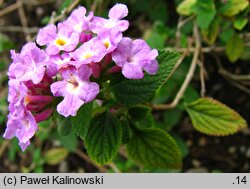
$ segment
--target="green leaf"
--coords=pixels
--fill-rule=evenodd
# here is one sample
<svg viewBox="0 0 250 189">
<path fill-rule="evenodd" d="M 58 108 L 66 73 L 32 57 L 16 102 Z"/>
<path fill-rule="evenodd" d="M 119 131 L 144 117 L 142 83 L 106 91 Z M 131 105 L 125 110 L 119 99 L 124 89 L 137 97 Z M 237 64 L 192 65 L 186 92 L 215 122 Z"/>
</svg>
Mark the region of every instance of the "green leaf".
<svg viewBox="0 0 250 189">
<path fill-rule="evenodd" d="M 195 8 L 195 10 L 197 17 L 197 22 L 198 26 L 202 29 L 207 29 L 214 18 L 216 14 L 216 12 L 215 5 L 213 0 L 203 0 L 201 1 L 197 1 Z"/>
<path fill-rule="evenodd" d="M 144 128 L 153 127 L 154 125 L 154 120 L 151 111 L 153 110 L 149 107 L 144 105 L 138 105 L 129 109 L 128 111 L 133 123 L 133 125 L 135 125 L 139 128 Z"/>
<path fill-rule="evenodd" d="M 150 9 L 151 10 L 146 13 L 149 15 L 150 20 L 154 21 L 159 20 L 164 21 L 162 22 L 166 22 L 168 19 L 169 14 L 168 13 L 168 8 L 166 3 L 164 2 L 166 1 L 160 1 L 158 0 L 158 2 L 153 4 L 149 7 Z"/>
<path fill-rule="evenodd" d="M 197 100 L 186 106 L 186 109 L 191 119 L 192 123 L 196 130 L 209 135 L 219 136 L 223 136 L 233 134 L 237 132 L 242 129 L 247 127 L 247 124 L 245 120 L 236 112 L 230 108 L 220 102 L 210 98 L 201 98 Z"/>
<path fill-rule="evenodd" d="M 186 0 L 182 1 L 179 5 L 178 4 L 177 11 L 180 15 L 189 16 L 194 13 L 194 8 L 197 2 L 197 0 Z"/>
<path fill-rule="evenodd" d="M 234 34 L 229 40 L 226 45 L 226 53 L 230 61 L 233 62 L 237 61 L 243 53 L 244 51 L 244 42 L 242 38 L 240 38 L 238 34 Z"/>
<path fill-rule="evenodd" d="M 58 11 L 60 12 L 64 10 L 66 8 L 70 6 L 73 2 L 73 0 L 64 0 L 64 2 L 63 0 L 61 4 L 60 2 L 59 10 Z"/>
<path fill-rule="evenodd" d="M 177 109 L 179 108 L 173 108 L 175 109 L 166 110 L 163 115 L 163 125 L 162 125 L 165 131 L 166 130 L 170 130 L 176 125 L 180 122 L 181 118 L 182 118 L 183 110 Z"/>
<path fill-rule="evenodd" d="M 189 154 L 189 150 L 187 145 L 184 140 L 180 135 L 173 133 L 171 133 L 172 138 L 173 137 L 177 144 L 181 152 L 183 158 L 184 158 Z"/>
<path fill-rule="evenodd" d="M 238 14 L 242 11 L 246 9 L 249 5 L 249 1 L 247 0 L 227 0 L 227 1 L 219 3 L 219 7 L 218 10 L 219 14 L 222 14 L 224 16 L 230 17 L 234 16 Z"/>
<path fill-rule="evenodd" d="M 72 117 L 71 118 L 72 130 L 79 136 L 84 139 L 85 138 L 88 131 L 90 120 L 91 122 L 91 117 L 93 105 L 92 101 L 91 103 L 87 103 L 80 107 L 80 109 L 78 111 L 76 116 Z"/>
<path fill-rule="evenodd" d="M 143 79 L 137 80 L 133 80 L 125 79 L 123 78 L 118 81 L 117 79 L 113 79 L 111 82 L 111 88 L 114 93 L 117 100 L 119 102 L 122 104 L 129 105 L 133 105 L 147 101 L 147 100 L 153 96 L 154 92 L 158 89 L 161 84 L 163 84 L 166 79 L 172 71 L 175 65 L 179 58 L 179 53 L 173 51 L 168 49 L 169 50 L 160 50 L 158 55 L 157 60 L 159 64 L 159 69 L 156 75 L 149 75 L 145 73 L 145 75 Z"/>
<path fill-rule="evenodd" d="M 176 143 L 172 137 L 164 131 L 160 129 L 154 128 L 147 128 L 149 129 L 137 130 L 135 131 L 133 136 L 127 146 L 128 153 L 131 158 L 147 166 L 161 168 L 166 168 L 171 169 L 180 168 L 182 164 L 181 153 Z"/>
<path fill-rule="evenodd" d="M 123 119 L 121 120 L 120 120 L 122 131 L 122 144 L 124 144 L 128 143 L 132 136 L 132 131 L 131 129 L 128 121 L 124 119 Z"/>
<path fill-rule="evenodd" d="M 230 29 L 225 29 L 225 30 L 220 32 L 219 37 L 220 40 L 224 42 L 222 43 L 227 43 L 230 38 L 235 34 L 235 32 L 233 28 L 228 28 Z"/>
<path fill-rule="evenodd" d="M 67 118 L 58 114 L 56 121 L 57 123 L 57 128 L 59 135 L 65 136 L 70 134 L 71 128 L 71 122 L 70 118 Z"/>
<path fill-rule="evenodd" d="M 1 34 L 0 32 L 0 53 L 1 53 L 6 50 L 6 51 L 11 49 L 14 48 L 15 45 L 14 44 L 7 35 Z"/>
<path fill-rule="evenodd" d="M 90 123 L 90 127 L 88 132 L 86 136 L 85 142 L 88 154 L 97 164 L 102 165 L 106 164 L 113 160 L 119 149 L 120 145 L 122 141 L 122 129 L 119 120 L 110 113 L 106 112 L 102 114 L 93 118 Z"/>
<path fill-rule="evenodd" d="M 219 23 L 215 18 L 211 23 L 207 29 L 203 29 L 202 31 L 202 35 L 205 41 L 210 45 L 214 44 L 219 32 Z"/>
<path fill-rule="evenodd" d="M 75 133 L 71 132 L 69 135 L 65 136 L 63 136 L 59 135 L 59 139 L 62 146 L 66 148 L 69 152 L 74 152 L 77 148 L 77 137 Z"/>
<path fill-rule="evenodd" d="M 50 150 L 45 153 L 44 158 L 45 162 L 50 165 L 56 165 L 60 163 L 62 161 L 67 158 L 68 154 L 68 150 L 64 148 L 55 148 Z"/>
<path fill-rule="evenodd" d="M 233 23 L 235 29 L 236 28 L 238 30 L 242 30 L 247 24 L 248 23 L 248 19 L 243 17 L 239 17 L 235 19 Z"/>
<path fill-rule="evenodd" d="M 169 30 L 165 25 L 164 23 L 160 21 L 156 21 L 154 24 L 153 28 L 148 30 L 144 33 L 144 37 L 146 40 L 148 44 L 151 48 L 156 48 L 160 49 L 165 47 L 165 43 L 167 38 L 169 35 Z"/>
<path fill-rule="evenodd" d="M 184 101 L 187 103 L 189 103 L 196 100 L 200 97 L 200 95 L 196 89 L 191 86 L 188 86 L 183 96 Z"/>
</svg>

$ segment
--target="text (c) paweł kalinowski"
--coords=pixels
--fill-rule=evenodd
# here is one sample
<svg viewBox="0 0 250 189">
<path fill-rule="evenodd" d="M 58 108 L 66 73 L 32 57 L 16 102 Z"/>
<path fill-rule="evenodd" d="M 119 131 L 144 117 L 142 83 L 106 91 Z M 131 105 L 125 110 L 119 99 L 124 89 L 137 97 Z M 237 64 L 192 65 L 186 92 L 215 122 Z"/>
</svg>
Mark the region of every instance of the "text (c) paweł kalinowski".
<svg viewBox="0 0 250 189">
<path fill-rule="evenodd" d="M 103 184 L 104 181 L 103 176 L 84 177 L 79 177 L 61 176 L 50 176 L 35 178 L 36 177 L 21 176 L 20 179 L 20 184 L 29 184 L 33 185 L 38 184 Z"/>
</svg>

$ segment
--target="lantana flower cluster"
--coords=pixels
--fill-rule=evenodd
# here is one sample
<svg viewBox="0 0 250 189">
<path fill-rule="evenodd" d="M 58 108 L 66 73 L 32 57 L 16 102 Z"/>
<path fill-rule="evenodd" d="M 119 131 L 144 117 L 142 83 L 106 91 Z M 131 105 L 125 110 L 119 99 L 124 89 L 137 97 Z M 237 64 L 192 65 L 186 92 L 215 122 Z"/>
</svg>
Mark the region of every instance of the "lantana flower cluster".
<svg viewBox="0 0 250 189">
<path fill-rule="evenodd" d="M 7 127 L 4 134 L 5 138 L 10 139 L 14 137 L 18 137 L 20 147 L 24 151 L 30 143 L 30 140 L 38 129 L 38 123 L 49 118 L 56 108 L 58 113 L 65 117 L 76 115 L 79 108 L 86 103 L 95 99 L 100 90 L 99 84 L 93 81 L 93 77 L 96 82 L 103 73 L 110 74 L 120 72 L 128 79 L 140 79 L 144 77 L 144 70 L 149 74 L 155 74 L 158 69 L 158 64 L 156 60 L 158 53 L 155 49 L 152 50 L 143 40 L 139 39 L 133 40 L 127 37 L 123 37 L 123 32 L 127 30 L 129 25 L 129 21 L 122 19 L 128 15 L 127 5 L 122 4 L 116 4 L 110 10 L 107 19 L 102 17 L 94 16 L 93 12 L 86 14 L 86 9 L 81 6 L 74 10 L 66 20 L 55 25 L 50 24 L 41 29 L 37 36 L 36 42 L 30 42 L 24 45 L 20 53 L 11 50 L 11 57 L 13 61 L 8 70 L 9 82 L 9 90 L 8 99 L 10 112 L 8 116 Z"/>
</svg>

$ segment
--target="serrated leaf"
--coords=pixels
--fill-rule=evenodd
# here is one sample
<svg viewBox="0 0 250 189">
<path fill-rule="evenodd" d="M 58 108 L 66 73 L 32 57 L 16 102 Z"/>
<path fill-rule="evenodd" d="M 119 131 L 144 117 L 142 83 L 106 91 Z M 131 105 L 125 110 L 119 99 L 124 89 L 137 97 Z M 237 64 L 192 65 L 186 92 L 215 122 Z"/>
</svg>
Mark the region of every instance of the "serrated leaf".
<svg viewBox="0 0 250 189">
<path fill-rule="evenodd" d="M 85 138 L 88 131 L 90 120 L 91 122 L 91 117 L 93 105 L 93 103 L 91 102 L 83 105 L 78 111 L 76 116 L 72 117 L 71 118 L 72 130 L 79 136 L 84 139 Z"/>
<path fill-rule="evenodd" d="M 64 148 L 55 148 L 50 150 L 46 152 L 45 151 L 44 159 L 47 164 L 52 165 L 56 165 L 58 164 L 65 159 L 68 155 L 68 150 Z"/>
<path fill-rule="evenodd" d="M 240 38 L 238 34 L 234 34 L 229 40 L 226 45 L 226 53 L 230 61 L 233 62 L 237 61 L 243 53 L 244 51 L 244 42 L 242 38 Z"/>
<path fill-rule="evenodd" d="M 154 125 L 154 120 L 151 111 L 153 110 L 149 107 L 144 105 L 138 105 L 129 109 L 128 111 L 133 123 L 133 125 L 137 126 L 139 128 L 144 128 L 153 127 Z"/>
<path fill-rule="evenodd" d="M 233 23 L 235 29 L 236 28 L 238 30 L 242 30 L 247 24 L 248 23 L 248 19 L 243 17 L 239 17 L 235 19 Z"/>
<path fill-rule="evenodd" d="M 247 124 L 245 120 L 236 112 L 230 108 L 218 101 L 210 98 L 201 98 L 197 100 L 186 106 L 186 109 L 191 119 L 193 125 L 195 129 L 203 133 L 210 135 L 219 136 L 223 136 L 233 134 L 237 132 L 242 129 L 247 127 Z"/>
<path fill-rule="evenodd" d="M 129 105 L 133 105 L 147 101 L 148 99 L 152 97 L 154 93 L 159 87 L 166 79 L 172 71 L 175 65 L 179 58 L 179 53 L 173 51 L 168 49 L 169 50 L 163 50 L 159 51 L 159 55 L 157 58 L 157 60 L 159 64 L 159 69 L 157 73 L 158 74 L 152 75 L 145 74 L 144 78 L 139 80 L 131 80 L 123 78 L 117 82 L 117 80 L 112 80 L 111 83 L 111 89 L 114 93 L 117 100 L 119 102 L 122 104 Z"/>
<path fill-rule="evenodd" d="M 136 131 L 127 146 L 128 153 L 130 157 L 139 162 L 147 166 L 151 167 L 164 168 L 173 169 L 180 168 L 182 164 L 181 153 L 176 143 L 172 137 L 164 131 L 160 129 L 152 128 L 140 130 Z"/>
<path fill-rule="evenodd" d="M 129 124 L 127 120 L 123 119 L 119 122 L 121 123 L 122 133 L 122 144 L 124 144 L 128 143 L 132 136 L 132 131 Z"/>
<path fill-rule="evenodd" d="M 221 13 L 224 16 L 230 17 L 234 16 L 238 14 L 242 11 L 246 9 L 249 5 L 249 1 L 247 0 L 228 0 L 224 2 L 221 2 L 219 5 L 218 11 L 220 15 Z"/>
<path fill-rule="evenodd" d="M 214 44 L 219 32 L 219 24 L 217 20 L 215 18 L 211 23 L 207 29 L 203 29 L 202 31 L 202 35 L 205 41 L 210 45 Z"/>
<path fill-rule="evenodd" d="M 195 12 L 197 16 L 197 22 L 198 26 L 202 29 L 207 29 L 214 18 L 216 14 L 216 12 L 215 5 L 213 0 L 203 0 L 201 1 L 197 1 L 195 8 Z"/>
<path fill-rule="evenodd" d="M 85 140 L 87 151 L 92 160 L 94 160 L 97 164 L 102 165 L 106 164 L 113 160 L 119 149 L 122 139 L 122 131 L 121 126 L 119 120 L 110 113 L 109 112 L 105 112 L 105 113 L 95 117 L 91 120 L 90 126 Z"/>
<path fill-rule="evenodd" d="M 182 1 L 179 5 L 178 4 L 177 11 L 180 15 L 189 16 L 194 13 L 194 7 L 197 1 L 198 0 L 186 0 Z"/>
</svg>

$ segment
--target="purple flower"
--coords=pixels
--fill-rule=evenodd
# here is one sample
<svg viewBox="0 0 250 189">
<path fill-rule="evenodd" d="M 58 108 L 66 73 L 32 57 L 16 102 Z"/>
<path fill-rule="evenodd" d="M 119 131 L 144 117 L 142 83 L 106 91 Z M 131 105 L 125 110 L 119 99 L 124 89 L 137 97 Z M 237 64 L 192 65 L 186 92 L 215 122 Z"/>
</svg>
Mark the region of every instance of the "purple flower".
<svg viewBox="0 0 250 189">
<path fill-rule="evenodd" d="M 42 79 L 44 75 L 45 71 L 45 66 L 47 62 L 48 58 L 48 57 L 45 52 L 37 47 L 35 43 L 27 43 L 22 49 L 20 54 L 15 52 L 14 50 L 11 50 L 11 53 L 13 61 L 9 68 L 8 74 L 10 78 L 16 79 L 20 81 L 27 81 L 31 80 L 35 84 L 39 83 Z"/>
<path fill-rule="evenodd" d="M 158 68 L 158 64 L 156 60 L 155 59 L 158 55 L 158 53 L 156 49 L 151 50 L 151 48 L 147 45 L 145 41 L 138 39 L 133 41 L 129 38 L 123 38 L 116 48 L 112 54 L 112 58 L 116 64 L 117 65 L 122 68 L 122 73 L 126 78 L 131 79 L 139 79 L 143 78 L 144 75 L 143 70 L 144 70 L 150 74 L 154 74 L 157 72 Z"/>
<path fill-rule="evenodd" d="M 24 151 L 29 144 L 29 140 L 34 134 L 37 129 L 37 126 L 34 118 L 30 112 L 26 110 L 25 105 L 25 95 L 27 95 L 27 89 L 23 83 L 21 83 L 17 80 L 10 80 L 9 83 L 9 90 L 8 101 L 10 102 L 9 106 L 9 110 L 10 112 L 8 116 L 7 126 L 5 132 L 3 136 L 4 138 L 9 139 L 13 138 L 15 135 L 19 140 L 19 144 L 21 147 L 23 151 Z"/>
<path fill-rule="evenodd" d="M 80 34 L 85 30 L 89 30 L 89 23 L 93 18 L 93 12 L 90 12 L 88 16 L 86 16 L 86 9 L 82 6 L 80 6 L 76 9 L 75 9 L 64 23 L 65 24 L 69 27 L 71 28 L 72 26 L 73 31 L 76 32 Z"/>
<path fill-rule="evenodd" d="M 77 69 L 73 66 L 66 69 L 62 69 L 61 72 L 63 79 L 62 81 L 58 81 L 52 84 L 51 86 L 51 90 L 55 97 L 56 96 L 62 96 L 64 97 L 63 101 L 58 104 L 57 109 L 58 113 L 66 117 L 70 116 L 75 116 L 77 112 L 78 109 L 85 103 L 92 101 L 96 96 L 99 92 L 99 87 L 97 83 L 89 81 L 89 78 L 92 73 L 91 69 L 86 65 L 82 65 Z"/>
<path fill-rule="evenodd" d="M 27 87 L 22 83 L 15 79 L 10 79 L 8 83 L 9 86 L 8 99 L 7 99 L 9 103 L 16 104 L 19 106 L 21 104 L 20 101 L 20 100 L 24 98 L 25 95 L 27 95 L 27 91 L 28 91 Z"/>
<path fill-rule="evenodd" d="M 70 54 L 77 62 L 79 66 L 82 64 L 88 64 L 92 62 L 99 62 L 106 54 L 106 48 L 103 43 L 99 39 L 95 37 L 96 38 L 93 38 L 89 41 L 85 43 L 80 47 L 78 49 L 71 53 Z"/>
<path fill-rule="evenodd" d="M 106 53 L 109 53 L 113 51 L 117 46 L 120 41 L 121 41 L 122 37 L 122 33 L 119 31 L 112 29 L 113 30 L 109 30 L 101 32 L 98 36 L 99 38 L 103 43 L 106 48 Z"/>
<path fill-rule="evenodd" d="M 51 24 L 41 29 L 40 30 L 37 37 L 37 43 L 42 46 L 47 44 L 46 52 L 50 55 L 55 55 L 59 53 L 60 51 L 64 51 L 69 52 L 74 50 L 77 45 L 79 41 L 79 33 L 73 32 L 73 30 L 68 25 L 63 23 L 59 23 L 57 28 L 55 25 Z"/>
<path fill-rule="evenodd" d="M 58 70 L 64 67 L 66 67 L 70 65 L 74 65 L 76 64 L 75 61 L 70 60 L 73 58 L 69 55 L 70 54 L 65 52 L 61 55 L 54 55 L 50 56 L 47 66 L 47 72 L 49 76 L 55 76 L 58 72 Z"/>
<path fill-rule="evenodd" d="M 107 30 L 114 29 L 115 29 L 122 32 L 128 29 L 129 23 L 128 21 L 122 19 L 128 15 L 128 11 L 127 6 L 123 4 L 118 3 L 112 7 L 109 12 L 109 19 L 105 19 L 100 17 L 94 17 L 90 25 L 90 29 L 95 33 L 99 33 Z"/>
<path fill-rule="evenodd" d="M 3 137 L 7 139 L 11 139 L 15 136 L 17 137 L 19 141 L 19 145 L 20 145 L 23 151 L 25 150 L 30 143 L 30 140 L 34 135 L 38 128 L 34 116 L 28 111 L 21 111 L 18 116 L 12 116 L 11 113 L 8 117 L 7 127 L 3 136 Z"/>
</svg>

